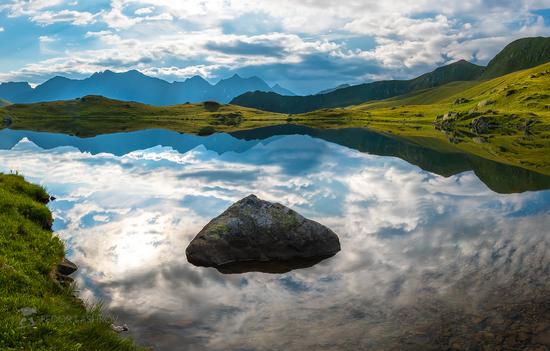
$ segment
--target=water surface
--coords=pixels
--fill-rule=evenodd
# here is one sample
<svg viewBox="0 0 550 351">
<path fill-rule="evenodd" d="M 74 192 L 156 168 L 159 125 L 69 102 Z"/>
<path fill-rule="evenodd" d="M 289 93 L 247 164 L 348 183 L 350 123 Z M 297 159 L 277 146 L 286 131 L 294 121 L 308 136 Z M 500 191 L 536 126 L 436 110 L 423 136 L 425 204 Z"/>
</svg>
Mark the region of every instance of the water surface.
<svg viewBox="0 0 550 351">
<path fill-rule="evenodd" d="M 102 300 L 110 313 L 129 326 L 133 337 L 142 345 L 152 345 L 157 350 L 381 350 L 415 350 L 550 347 L 550 194 L 547 176 L 458 153 L 439 152 L 402 140 L 360 129 L 329 131 L 278 128 L 199 137 L 158 130 L 107 135 L 84 139 L 64 135 L 5 130 L 0 131 L 0 171 L 18 170 L 30 180 L 44 185 L 57 200 L 49 204 L 55 216 L 54 230 L 67 242 L 68 256 L 81 267 L 76 278 L 82 298 L 91 301 Z M 185 246 L 204 225 L 232 203 L 252 193 L 267 200 L 277 201 L 332 228 L 340 237 L 343 251 L 313 267 L 282 274 L 250 273 L 225 276 L 214 269 L 194 267 L 185 260 Z"/>
</svg>

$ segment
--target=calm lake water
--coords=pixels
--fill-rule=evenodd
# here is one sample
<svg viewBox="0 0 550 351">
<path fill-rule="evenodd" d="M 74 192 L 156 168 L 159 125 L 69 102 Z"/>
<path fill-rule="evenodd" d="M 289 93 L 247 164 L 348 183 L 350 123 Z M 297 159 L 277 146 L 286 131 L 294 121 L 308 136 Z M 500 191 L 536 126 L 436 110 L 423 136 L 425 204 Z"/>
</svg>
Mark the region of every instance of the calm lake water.
<svg viewBox="0 0 550 351">
<path fill-rule="evenodd" d="M 503 349 L 548 350 L 550 339 L 550 193 L 549 177 L 456 152 L 439 152 L 424 148 L 420 144 L 359 129 L 321 131 L 292 125 L 237 133 L 201 137 L 157 130 L 107 135 L 84 139 L 65 135 L 7 130 L 0 131 L 0 172 L 18 171 L 34 182 L 42 184 L 58 199 L 50 204 L 55 217 L 54 229 L 67 245 L 69 258 L 81 268 L 76 277 L 82 299 L 92 302 L 102 300 L 108 311 L 129 326 L 132 338 L 157 350 L 376 350 Z M 214 269 L 191 266 L 185 258 L 185 248 L 202 227 L 232 203 L 252 193 L 267 200 L 279 202 L 333 229 L 340 237 L 342 252 L 316 266 L 278 275 L 259 273 L 224 275 Z"/>
</svg>

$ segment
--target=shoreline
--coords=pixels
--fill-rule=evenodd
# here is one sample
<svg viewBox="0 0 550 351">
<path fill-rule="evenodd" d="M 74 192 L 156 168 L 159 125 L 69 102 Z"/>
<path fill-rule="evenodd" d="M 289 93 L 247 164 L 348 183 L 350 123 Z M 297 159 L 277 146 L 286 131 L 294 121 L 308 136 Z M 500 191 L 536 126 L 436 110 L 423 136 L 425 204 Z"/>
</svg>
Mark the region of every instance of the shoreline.
<svg viewBox="0 0 550 351">
<path fill-rule="evenodd" d="M 78 268 L 71 262 L 66 260 L 64 244 L 51 229 L 53 221 L 51 212 L 46 205 L 50 200 L 49 194 L 41 187 L 28 182 L 18 174 L 0 174 L 0 220 L 4 225 L 0 227 L 0 303 L 3 307 L 0 311 L 0 333 L 4 335 L 0 340 L 0 349 L 38 349 L 51 350 L 114 350 L 129 351 L 140 350 L 133 341 L 116 333 L 112 329 L 110 317 L 104 315 L 100 305 L 86 306 L 74 293 L 73 279 L 69 276 Z"/>
</svg>

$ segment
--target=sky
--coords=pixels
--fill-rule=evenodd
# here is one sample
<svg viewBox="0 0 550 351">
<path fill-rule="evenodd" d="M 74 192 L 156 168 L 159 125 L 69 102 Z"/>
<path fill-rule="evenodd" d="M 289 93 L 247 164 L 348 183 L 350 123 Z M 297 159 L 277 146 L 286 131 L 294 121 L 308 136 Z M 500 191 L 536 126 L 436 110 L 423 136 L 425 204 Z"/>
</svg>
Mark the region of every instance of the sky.
<svg viewBox="0 0 550 351">
<path fill-rule="evenodd" d="M 376 80 L 412 78 L 442 65 L 461 59 L 484 65 L 508 43 L 518 38 L 532 36 L 550 36 L 550 0 L 466 0 L 456 1 L 426 0 L 396 1 L 362 0 L 337 1 L 325 0 L 179 0 L 0 0 L 0 81 L 27 81 L 36 85 L 56 75 L 80 79 L 102 70 L 125 71 L 135 68 L 145 74 L 172 81 L 180 81 L 198 74 L 213 83 L 236 73 L 245 77 L 256 75 L 272 84 L 278 83 L 300 94 L 312 93 L 346 83 L 354 84 Z"/>
</svg>

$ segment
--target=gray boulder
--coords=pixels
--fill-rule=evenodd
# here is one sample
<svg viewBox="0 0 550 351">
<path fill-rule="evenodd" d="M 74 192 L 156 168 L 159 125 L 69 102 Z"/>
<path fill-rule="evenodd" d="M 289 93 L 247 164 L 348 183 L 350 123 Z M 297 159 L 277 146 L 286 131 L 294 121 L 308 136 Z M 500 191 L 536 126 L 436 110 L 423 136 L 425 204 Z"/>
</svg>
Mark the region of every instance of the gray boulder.
<svg viewBox="0 0 550 351">
<path fill-rule="evenodd" d="M 60 263 L 57 266 L 54 272 L 54 281 L 61 285 L 68 285 L 72 283 L 74 279 L 68 276 L 77 271 L 78 267 L 72 262 L 65 258 L 64 257 Z"/>
<path fill-rule="evenodd" d="M 59 274 L 65 275 L 67 276 L 77 271 L 78 267 L 72 262 L 65 258 L 63 258 L 63 259 L 58 265 L 56 269 Z"/>
<path fill-rule="evenodd" d="M 253 194 L 232 205 L 223 213 L 207 224 L 190 243 L 186 250 L 187 259 L 191 263 L 198 266 L 215 267 L 223 273 L 239 273 L 251 271 L 258 271 L 274 273 L 281 273 L 297 268 L 307 267 L 336 254 L 340 249 L 339 237 L 328 228 L 314 221 L 305 218 L 296 212 L 278 203 L 272 203 L 259 199 Z"/>
</svg>

